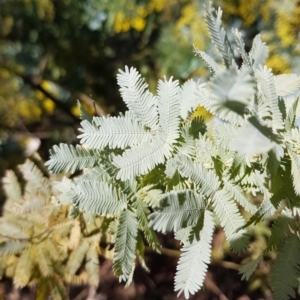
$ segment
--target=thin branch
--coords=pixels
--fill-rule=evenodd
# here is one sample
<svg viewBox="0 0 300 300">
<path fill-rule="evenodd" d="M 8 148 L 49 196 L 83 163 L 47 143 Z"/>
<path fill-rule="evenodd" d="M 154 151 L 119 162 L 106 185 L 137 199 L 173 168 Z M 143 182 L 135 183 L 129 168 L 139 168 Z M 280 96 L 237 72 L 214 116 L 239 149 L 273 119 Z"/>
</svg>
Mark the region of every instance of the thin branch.
<svg viewBox="0 0 300 300">
<path fill-rule="evenodd" d="M 94 99 L 93 99 L 89 96 L 81 92 L 74 91 L 70 89 L 63 86 L 62 88 L 66 89 L 67 90 L 77 98 L 83 102 L 88 106 L 90 107 L 94 107 L 95 111 L 96 112 L 98 116 L 103 116 L 107 115 L 106 111 L 98 104 L 96 103 Z"/>
</svg>

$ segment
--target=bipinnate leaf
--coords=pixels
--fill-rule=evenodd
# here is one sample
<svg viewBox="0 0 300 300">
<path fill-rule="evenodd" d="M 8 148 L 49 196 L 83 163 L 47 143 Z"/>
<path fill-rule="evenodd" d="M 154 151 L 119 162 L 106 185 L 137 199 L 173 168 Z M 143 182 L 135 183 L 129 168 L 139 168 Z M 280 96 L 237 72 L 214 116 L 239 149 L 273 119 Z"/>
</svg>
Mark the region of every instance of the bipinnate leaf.
<svg viewBox="0 0 300 300">
<path fill-rule="evenodd" d="M 22 193 L 20 185 L 18 181 L 17 177 L 13 171 L 9 170 L 7 170 L 2 180 L 3 186 L 5 193 L 6 197 L 6 201 L 4 205 L 4 211 L 7 210 L 11 210 L 14 203 L 20 203 L 22 199 Z"/>
<path fill-rule="evenodd" d="M 0 242 L 0 255 L 3 257 L 10 255 L 16 254 L 16 255 L 20 253 L 25 249 L 29 246 L 28 245 L 27 241 L 15 239 L 8 239 L 8 240 Z"/>
<path fill-rule="evenodd" d="M 72 180 L 64 176 L 59 182 L 54 182 L 53 186 L 53 190 L 56 192 L 59 203 L 63 205 L 70 204 L 73 202 L 73 198 L 74 194 L 72 190 L 73 184 Z"/>
<path fill-rule="evenodd" d="M 204 218 L 203 227 L 200 233 L 200 240 L 191 244 L 185 244 L 182 248 L 182 253 L 180 259 L 178 263 L 177 270 L 175 278 L 175 291 L 178 291 L 178 296 L 182 293 L 184 293 L 185 298 L 189 300 L 189 296 L 195 294 L 203 285 L 204 280 L 209 262 L 210 262 L 211 249 L 211 245 L 214 228 L 214 222 L 213 217 L 211 212 L 206 210 L 204 214 Z"/>
<path fill-rule="evenodd" d="M 148 217 L 150 213 L 150 211 L 145 203 L 138 197 L 134 200 L 133 206 L 136 210 L 138 221 L 140 227 L 144 233 L 146 239 L 149 244 L 155 251 L 160 252 L 160 250 L 161 246 L 155 233 L 151 227 L 148 221 Z"/>
<path fill-rule="evenodd" d="M 245 224 L 244 220 L 239 211 L 237 206 L 233 200 L 229 192 L 223 189 L 216 192 L 213 197 L 213 203 L 214 211 L 218 217 L 221 225 L 224 229 L 227 239 L 229 242 L 232 250 L 237 253 L 243 252 L 248 246 L 247 242 L 248 238 L 245 234 L 245 230 L 237 230 Z"/>
<path fill-rule="evenodd" d="M 150 189 L 146 191 L 145 192 L 145 196 L 144 194 L 143 200 L 146 204 L 153 208 L 155 208 L 159 206 L 159 202 L 161 198 L 162 194 L 162 191 L 158 189 Z"/>
<path fill-rule="evenodd" d="M 252 66 L 248 55 L 245 49 L 245 43 L 243 38 L 241 32 L 239 32 L 237 28 L 233 29 L 232 28 L 232 32 L 234 36 L 237 46 L 239 52 L 243 61 L 243 66 L 245 66 L 245 65 L 249 68 L 253 67 Z"/>
<path fill-rule="evenodd" d="M 285 121 L 285 127 L 287 132 L 289 132 L 295 125 L 296 117 L 299 101 L 300 98 L 298 96 L 293 102 L 293 103 L 289 109 L 287 113 L 287 115 Z"/>
<path fill-rule="evenodd" d="M 181 104 L 180 111 L 180 115 L 182 119 L 186 119 L 188 115 L 189 112 L 194 111 L 199 104 L 198 98 L 195 94 L 195 93 L 199 84 L 194 80 L 189 80 L 183 84 L 180 90 L 180 97 L 181 101 L 180 106 Z M 200 86 L 205 86 L 205 83 Z"/>
<path fill-rule="evenodd" d="M 49 198 L 50 200 L 50 187 L 48 178 L 45 177 L 41 171 L 33 162 L 28 159 L 27 159 L 24 164 L 23 164 L 19 167 L 24 177 L 27 182 L 25 187 L 25 191 L 30 194 L 33 195 L 41 195 L 48 200 Z"/>
<path fill-rule="evenodd" d="M 153 227 L 157 231 L 165 233 L 174 230 L 175 232 L 182 228 L 187 226 L 196 224 L 201 214 L 201 212 L 204 208 L 204 201 L 202 197 L 191 190 L 187 190 L 183 191 L 172 191 L 164 195 L 160 201 L 160 208 L 153 212 L 149 217 L 150 221 L 151 220 L 149 225 Z"/>
<path fill-rule="evenodd" d="M 74 204 L 78 205 L 79 210 L 88 212 L 99 215 L 114 214 L 120 213 L 126 206 L 127 199 L 125 194 L 115 187 L 105 182 L 91 181 L 81 181 L 76 185 L 75 189 Z"/>
<path fill-rule="evenodd" d="M 64 284 L 63 280 L 56 275 L 49 277 L 47 279 L 48 290 L 50 295 L 52 299 L 61 300 L 67 299 L 67 293 Z"/>
<path fill-rule="evenodd" d="M 292 168 L 291 167 L 292 175 L 293 184 L 295 192 L 298 195 L 300 195 L 300 160 L 298 157 L 291 148 L 292 147 L 288 147 L 288 152 L 291 160 L 291 164 Z"/>
<path fill-rule="evenodd" d="M 232 151 L 236 151 L 240 154 L 246 156 L 251 156 L 257 154 L 265 153 L 269 151 L 275 147 L 275 143 L 271 139 L 266 136 L 249 122 L 248 121 L 237 131 L 237 135 L 231 140 L 231 142 L 229 146 Z"/>
<path fill-rule="evenodd" d="M 137 218 L 135 213 L 129 210 L 123 210 L 120 215 L 115 239 L 116 241 L 114 250 L 113 267 L 114 273 L 118 276 L 120 281 L 126 281 L 129 277 L 132 270 L 136 255 L 135 253 L 137 240 L 136 239 L 138 227 L 138 223 Z"/>
<path fill-rule="evenodd" d="M 15 273 L 14 278 L 14 283 L 16 286 L 21 288 L 26 286 L 29 282 L 32 271 L 33 265 L 33 255 L 32 250 L 30 247 L 22 251 L 22 252 L 16 265 Z"/>
<path fill-rule="evenodd" d="M 261 260 L 262 260 L 263 256 L 261 253 L 256 259 L 252 260 L 249 262 L 243 265 L 239 268 L 239 274 L 242 274 L 242 280 L 247 279 L 245 280 L 249 280 L 250 276 L 253 274 Z"/>
<path fill-rule="evenodd" d="M 89 278 L 88 280 L 89 284 L 96 287 L 99 285 L 100 279 L 100 268 L 99 257 L 97 249 L 98 247 L 96 243 L 92 243 L 87 251 L 86 256 L 86 262 L 85 267 Z"/>
<path fill-rule="evenodd" d="M 205 18 L 208 30 L 212 41 L 215 45 L 222 57 L 224 65 L 228 68 L 234 64 L 235 64 L 233 58 L 233 53 L 224 28 L 222 25 L 222 20 L 221 22 L 222 15 L 222 11 L 220 7 L 219 7 L 217 11 L 212 7 L 211 3 L 210 3 L 207 9 Z"/>
<path fill-rule="evenodd" d="M 216 145 L 221 147 L 225 149 L 230 149 L 231 144 L 234 139 L 238 136 L 239 132 L 239 127 L 236 126 L 232 124 L 224 122 L 218 122 L 220 123 L 216 123 L 213 129 L 213 134 L 214 142 Z"/>
<path fill-rule="evenodd" d="M 294 227 L 294 220 L 292 216 L 288 217 L 283 215 L 280 215 L 274 222 L 271 229 L 271 234 L 268 240 L 266 250 L 265 248 L 264 252 L 267 253 L 272 250 L 276 249 L 289 237 L 294 234 L 293 233 L 291 229 Z"/>
<path fill-rule="evenodd" d="M 252 67 L 254 71 L 261 65 L 264 65 L 267 58 L 268 57 L 269 49 L 264 42 L 262 42 L 260 33 L 257 35 L 256 35 L 253 41 L 252 47 L 249 53 L 250 61 L 252 63 Z"/>
<path fill-rule="evenodd" d="M 165 77 L 164 81 L 160 80 L 158 84 L 158 90 L 157 88 L 158 98 L 159 120 L 160 131 L 159 133 L 164 139 L 168 144 L 172 144 L 179 136 L 179 124 L 180 118 L 179 120 L 180 112 L 180 89 L 178 80 L 173 81 L 172 76 L 168 81 Z"/>
<path fill-rule="evenodd" d="M 131 67 L 130 69 L 125 65 L 125 71 L 119 69 L 119 72 L 117 76 L 117 80 L 123 100 L 126 104 L 129 110 L 133 112 L 137 119 L 143 124 L 153 130 L 157 128 L 158 117 L 157 104 L 157 99 L 148 89 L 148 85 L 135 68 Z"/>
<path fill-rule="evenodd" d="M 43 247 L 37 244 L 36 244 L 32 246 L 32 252 L 34 259 L 35 264 L 38 266 L 42 276 L 44 277 L 48 277 L 52 275 L 54 272 L 52 259 L 51 261 L 51 255 L 47 247 Z"/>
<path fill-rule="evenodd" d="M 290 96 L 296 92 L 300 93 L 299 92 L 300 86 L 300 76 L 296 74 L 283 74 L 275 76 L 274 77 L 274 82 L 276 89 L 277 96 L 285 97 L 286 96 Z"/>
<path fill-rule="evenodd" d="M 115 157 L 113 161 L 114 166 L 118 169 L 118 172 L 116 178 L 124 181 L 129 179 L 133 179 L 139 175 L 144 175 L 148 172 L 152 170 L 157 165 L 164 162 L 167 157 L 168 159 L 171 155 L 172 148 L 161 136 L 157 135 L 153 139 L 149 144 L 145 143 L 137 146 L 130 149 L 125 150 L 123 154 Z"/>
<path fill-rule="evenodd" d="M 82 240 L 81 238 L 80 244 L 73 250 L 69 256 L 69 257 L 65 270 L 66 275 L 70 274 L 71 275 L 75 275 L 78 270 L 82 264 L 86 255 L 87 252 L 90 246 L 89 242 L 87 238 L 83 238 Z"/>
<path fill-rule="evenodd" d="M 291 298 L 289 297 L 295 297 L 295 288 L 298 287 L 299 283 L 298 279 L 300 274 L 300 254 L 300 241 L 298 235 L 294 234 L 289 237 L 282 242 L 278 250 L 277 257 L 273 265 L 271 273 L 270 283 L 273 293 L 275 300 L 286 300 Z"/>
<path fill-rule="evenodd" d="M 229 192 L 229 193 L 233 199 L 234 199 L 247 211 L 253 214 L 254 213 L 257 211 L 257 207 L 251 203 L 250 202 L 243 191 L 240 186 L 226 179 L 225 181 L 224 179 L 224 189 Z"/>
<path fill-rule="evenodd" d="M 64 171 L 73 173 L 77 170 L 81 170 L 85 168 L 90 168 L 96 165 L 100 158 L 98 151 L 88 150 L 84 148 L 79 145 L 74 146 L 61 143 L 60 142 L 59 146 L 55 145 L 53 147 L 50 151 L 50 159 L 44 164 L 54 173 L 58 173 Z"/>
<path fill-rule="evenodd" d="M 217 175 L 215 174 L 213 170 L 208 170 L 201 164 L 194 162 L 189 158 L 185 156 L 181 155 L 178 160 L 178 169 L 181 175 L 188 178 L 195 183 L 201 187 L 201 193 L 209 197 L 217 191 L 220 185 Z"/>
<path fill-rule="evenodd" d="M 90 149 L 94 149 L 103 150 L 107 146 L 112 149 L 119 148 L 123 149 L 129 146 L 136 145 L 143 143 L 148 142 L 152 139 L 152 135 L 149 130 L 144 130 L 144 125 L 137 121 L 132 112 L 126 112 L 124 116 L 112 117 L 94 117 L 92 123 L 85 120 L 81 122 L 81 127 L 78 131 L 83 132 L 77 137 L 81 139 L 80 142 Z"/>
<path fill-rule="evenodd" d="M 201 51 L 194 45 L 194 49 L 196 54 L 201 58 L 208 67 L 210 71 L 213 75 L 217 73 L 221 70 L 220 66 L 215 62 L 213 58 L 212 58 L 207 54 L 205 52 Z"/>
<path fill-rule="evenodd" d="M 213 98 L 217 103 L 226 105 L 227 102 L 237 102 L 246 105 L 250 103 L 255 92 L 256 84 L 248 69 L 244 69 L 239 72 L 234 68 L 230 68 L 219 73 L 213 78 L 210 84 L 211 89 Z"/>
<path fill-rule="evenodd" d="M 259 90 L 265 98 L 271 111 L 272 115 L 271 114 L 272 120 L 272 128 L 274 132 L 276 132 L 284 128 L 283 119 L 281 111 L 280 111 L 278 98 L 276 93 L 275 82 L 274 76 L 271 69 L 268 69 L 265 65 L 264 67 L 260 66 L 259 66 L 255 73 L 258 83 L 258 88 Z"/>
<path fill-rule="evenodd" d="M 203 106 L 215 116 L 232 124 L 239 125 L 243 124 L 244 120 L 243 116 L 245 111 L 246 106 L 252 103 L 256 86 L 254 79 L 250 74 L 250 70 L 246 68 L 238 72 L 234 67 L 229 69 L 220 71 L 213 77 L 209 85 L 210 91 L 206 91 L 206 96 L 204 96 L 203 91 L 197 91 L 196 95 L 200 96 L 199 100 L 202 106 Z"/>
</svg>

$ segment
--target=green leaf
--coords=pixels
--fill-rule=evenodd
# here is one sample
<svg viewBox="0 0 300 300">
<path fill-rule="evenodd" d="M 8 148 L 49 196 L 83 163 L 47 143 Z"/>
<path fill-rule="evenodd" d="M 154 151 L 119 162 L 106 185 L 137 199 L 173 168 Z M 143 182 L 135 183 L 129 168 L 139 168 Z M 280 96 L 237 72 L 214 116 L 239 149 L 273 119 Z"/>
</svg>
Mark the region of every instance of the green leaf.
<svg viewBox="0 0 300 300">
<path fill-rule="evenodd" d="M 207 130 L 207 125 L 206 127 L 205 121 L 203 117 L 196 117 L 194 118 L 193 118 L 189 127 L 189 134 L 195 139 L 199 137 L 199 134 L 205 134 Z"/>
<path fill-rule="evenodd" d="M 287 116 L 285 122 L 286 131 L 288 132 L 295 126 L 296 114 L 299 102 L 299 97 L 297 97 L 293 102 L 293 103 L 288 111 Z"/>
<path fill-rule="evenodd" d="M 292 235 L 292 231 L 291 230 L 294 226 L 294 220 L 292 216 L 289 217 L 282 215 L 275 220 L 273 225 L 271 229 L 271 234 L 267 243 L 267 246 L 264 252 L 267 253 L 272 250 L 276 249 L 288 238 Z"/>
<path fill-rule="evenodd" d="M 247 279 L 245 280 L 249 280 L 250 277 L 256 269 L 261 260 L 262 260 L 263 256 L 261 253 L 255 260 L 251 260 L 251 261 L 243 265 L 239 268 L 239 274 L 243 274 L 242 279 L 242 280 Z"/>
<path fill-rule="evenodd" d="M 22 252 L 22 250 L 26 249 L 29 245 L 28 241 L 21 240 L 15 239 L 11 239 L 7 241 L 5 241 L 0 243 L 0 255 L 3 256 L 15 254 L 18 254 Z M 1 230 L 1 231 L 3 235 L 3 230 Z"/>
<path fill-rule="evenodd" d="M 150 226 L 147 218 L 150 213 L 150 211 L 145 203 L 138 197 L 136 197 L 133 206 L 136 210 L 136 212 L 140 228 L 141 228 L 144 233 L 146 239 L 149 244 L 155 251 L 160 252 L 160 250 L 161 246 L 155 233 Z"/>
<path fill-rule="evenodd" d="M 80 111 L 80 119 L 83 120 L 87 120 L 88 122 L 92 122 L 93 116 L 90 115 L 83 106 L 79 100 L 77 100 L 77 105 Z"/>
<path fill-rule="evenodd" d="M 256 154 L 266 153 L 275 147 L 275 143 L 267 137 L 260 131 L 249 122 L 246 122 L 238 131 L 237 136 L 232 140 L 230 144 L 230 148 L 232 151 L 236 151 L 240 154 L 246 156 L 252 156 Z"/>
<path fill-rule="evenodd" d="M 298 235 L 292 235 L 282 242 L 278 250 L 277 257 L 272 268 L 270 280 L 270 284 L 272 289 L 275 300 L 286 300 L 291 298 L 289 297 L 295 297 L 295 288 L 298 287 L 299 283 L 298 279 L 300 274 L 300 241 Z"/>
</svg>

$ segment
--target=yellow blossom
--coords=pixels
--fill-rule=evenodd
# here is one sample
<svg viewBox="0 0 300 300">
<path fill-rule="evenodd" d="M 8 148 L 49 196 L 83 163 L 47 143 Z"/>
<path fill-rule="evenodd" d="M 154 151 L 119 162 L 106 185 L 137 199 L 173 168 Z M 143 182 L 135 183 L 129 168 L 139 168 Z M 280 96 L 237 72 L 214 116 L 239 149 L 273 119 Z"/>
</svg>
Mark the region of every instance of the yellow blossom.
<svg viewBox="0 0 300 300">
<path fill-rule="evenodd" d="M 274 54 L 276 55 L 269 55 L 271 56 L 267 59 L 266 64 L 269 68 L 272 68 L 273 72 L 273 73 L 277 74 L 282 73 L 291 73 L 291 68 L 287 59 L 286 59 L 282 56 L 278 54 Z"/>
<path fill-rule="evenodd" d="M 146 22 L 143 18 L 137 17 L 132 19 L 131 20 L 131 24 L 132 28 L 133 28 L 138 31 L 140 31 L 144 30 L 145 26 L 146 26 Z"/>
<path fill-rule="evenodd" d="M 54 110 L 56 105 L 55 104 L 51 99 L 47 98 L 43 101 L 43 106 L 46 112 L 51 114 L 51 112 L 52 114 Z"/>
<path fill-rule="evenodd" d="M 71 108 L 71 112 L 74 116 L 79 117 L 81 114 L 81 112 L 78 106 L 76 106 L 78 105 L 74 106 Z"/>
</svg>

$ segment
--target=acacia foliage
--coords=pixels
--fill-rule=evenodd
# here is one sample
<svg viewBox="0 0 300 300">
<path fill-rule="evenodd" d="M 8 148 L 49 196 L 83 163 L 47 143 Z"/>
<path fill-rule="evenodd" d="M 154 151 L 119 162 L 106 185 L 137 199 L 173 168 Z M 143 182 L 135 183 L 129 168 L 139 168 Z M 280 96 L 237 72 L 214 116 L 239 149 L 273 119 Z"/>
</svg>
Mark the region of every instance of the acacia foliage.
<svg viewBox="0 0 300 300">
<path fill-rule="evenodd" d="M 111 242 L 111 236 L 106 232 L 111 220 L 84 213 L 76 218 L 68 218 L 72 208 L 68 205 L 56 205 L 62 187 L 66 188 L 70 182 L 66 179 L 58 183 L 53 177 L 50 179 L 44 176 L 40 169 L 32 161 L 28 160 L 19 167 L 19 172 L 25 181 L 25 185 L 21 185 L 15 172 L 8 170 L 3 180 L 3 184 L 7 198 L 3 211 L 3 215 L 0 219 L 0 277 L 11 277 L 16 287 L 21 288 L 27 286 L 36 286 L 36 299 L 44 299 L 49 295 L 53 299 L 68 299 L 67 284 L 76 285 L 90 284 L 88 285 L 98 286 L 100 280 L 99 255 L 110 257 L 109 251 L 100 248 L 100 242 Z"/>
<path fill-rule="evenodd" d="M 222 227 L 232 251 L 238 254 L 246 251 L 249 246 L 248 226 L 272 218 L 276 218 L 264 250 L 257 258 L 240 268 L 244 278 L 249 278 L 265 255 L 272 250 L 278 250 L 278 256 L 272 269 L 271 284 L 275 299 L 287 299 L 293 295 L 298 283 L 295 279 L 299 274 L 299 244 L 297 215 L 299 210 L 300 183 L 299 130 L 297 126 L 300 79 L 296 74 L 275 76 L 264 64 L 268 54 L 268 48 L 257 35 L 249 52 L 245 52 L 242 34 L 236 30 L 231 31 L 243 62 L 239 67 L 234 58 L 234 46 L 229 41 L 221 22 L 222 10 L 208 6 L 206 13 L 206 21 L 209 33 L 223 61 L 223 65 L 219 65 L 209 56 L 195 47 L 196 52 L 213 73 L 208 82 L 190 80 L 181 86 L 178 81 L 171 78 L 158 81 L 157 96 L 149 92 L 147 84 L 136 69 L 127 67 L 119 71 L 118 80 L 122 97 L 128 108 L 126 113 L 117 117 L 96 117 L 82 120 L 79 137 L 82 144 L 75 147 L 63 144 L 52 148 L 50 158 L 46 164 L 52 172 L 83 170 L 83 174 L 72 180 L 65 177 L 59 185 L 57 205 L 69 205 L 71 209 L 70 215 L 77 219 L 84 213 L 97 216 L 105 220 L 112 220 L 108 231 L 114 238 L 113 270 L 120 279 L 130 284 L 138 255 L 143 247 L 139 237 L 143 232 L 146 242 L 158 252 L 161 248 L 154 230 L 164 232 L 173 231 L 182 244 L 182 253 L 175 278 L 175 290 L 188 298 L 202 287 L 210 259 L 214 228 L 218 223 Z M 212 121 L 206 124 L 199 118 L 192 118 L 193 112 L 200 106 L 205 107 L 213 116 Z M 262 200 L 258 206 L 252 203 L 249 196 L 259 194 Z M 251 214 L 251 218 L 245 219 L 243 209 Z"/>
<path fill-rule="evenodd" d="M 298 108 L 299 76 L 293 74 L 276 76 L 264 64 L 268 54 L 268 48 L 257 35 L 248 54 L 245 49 L 242 35 L 237 29 L 231 30 L 243 63 L 239 67 L 234 58 L 234 51 L 221 22 L 222 10 L 208 6 L 206 14 L 206 23 L 212 40 L 222 58 L 223 66 L 218 65 L 213 59 L 195 47 L 196 52 L 213 73 L 207 83 L 191 80 L 182 86 L 172 78 L 158 81 L 157 95 L 152 94 L 136 69 L 127 67 L 118 73 L 118 82 L 123 99 L 129 110 L 117 118 L 94 117 L 92 121 L 82 120 L 79 137 L 86 152 L 78 149 L 76 154 L 85 158 L 79 166 L 76 160 L 71 160 L 70 151 L 64 144 L 52 150 L 50 160 L 46 163 L 53 172 L 61 171 L 60 166 L 65 165 L 68 170 L 86 167 L 85 174 L 72 182 L 68 197 L 73 206 L 93 214 L 114 215 L 117 224 L 114 260 L 114 271 L 121 280 L 130 280 L 134 269 L 138 228 L 143 232 L 148 243 L 159 250 L 155 233 L 150 227 L 161 232 L 173 231 L 183 244 L 182 255 L 179 261 L 175 278 L 175 290 L 188 297 L 202 287 L 210 257 L 213 231 L 217 218 L 224 231 L 232 251 L 239 254 L 247 250 L 249 243 L 247 228 L 252 224 L 277 216 L 272 232 L 265 249 L 258 259 L 242 267 L 240 272 L 248 279 L 269 249 L 278 249 L 278 257 L 272 270 L 271 285 L 276 299 L 286 299 L 293 296 L 299 274 L 299 250 L 298 226 L 295 218 L 299 204 L 300 185 L 299 129 L 295 122 L 299 116 Z M 204 106 L 214 117 L 210 123 L 204 125 L 202 120 L 189 117 L 198 106 Z M 259 206 L 252 204 L 248 196 L 260 193 L 262 200 Z M 280 233 L 276 230 L 278 221 L 288 225 L 288 229 Z M 245 220 L 240 208 L 253 214 L 249 220 Z M 115 205 L 104 205 L 110 198 L 114 197 Z M 110 186 L 110 195 L 106 189 L 96 188 L 103 185 Z M 94 160 L 94 151 L 99 151 L 99 161 Z M 112 194 L 114 189 L 119 189 L 117 196 Z M 151 193 L 157 197 L 150 202 Z"/>
</svg>

